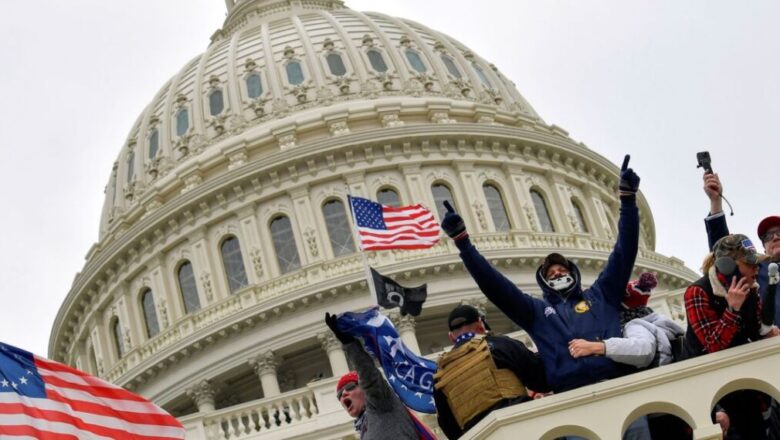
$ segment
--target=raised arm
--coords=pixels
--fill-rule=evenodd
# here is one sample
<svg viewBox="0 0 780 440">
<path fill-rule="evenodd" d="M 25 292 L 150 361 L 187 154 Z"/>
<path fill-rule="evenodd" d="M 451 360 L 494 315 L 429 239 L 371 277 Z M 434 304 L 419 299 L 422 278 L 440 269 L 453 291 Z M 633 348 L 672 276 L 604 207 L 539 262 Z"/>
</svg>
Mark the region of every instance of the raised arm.
<svg viewBox="0 0 780 440">
<path fill-rule="evenodd" d="M 465 266 L 485 296 L 493 303 L 508 317 L 527 332 L 530 328 L 535 317 L 535 301 L 540 301 L 523 292 L 511 281 L 493 267 L 479 252 L 470 241 L 462 216 L 458 215 L 448 201 L 444 201 L 447 211 L 440 227 L 453 239 L 460 252 L 460 256 Z"/>
<path fill-rule="evenodd" d="M 639 217 L 636 202 L 636 194 L 638 190 L 640 179 L 633 169 L 628 167 L 630 156 L 626 155 L 621 169 L 620 192 L 620 215 L 618 223 L 618 235 L 615 245 L 605 268 L 599 275 L 593 286 L 605 294 L 605 299 L 617 307 L 619 307 L 632 272 L 638 250 L 639 232 Z"/>
<path fill-rule="evenodd" d="M 721 197 L 722 191 L 722 185 L 716 173 L 705 173 L 703 177 L 704 186 L 703 187 L 705 193 L 710 201 L 710 210 L 708 215 L 705 219 L 705 225 L 707 233 L 709 250 L 711 250 L 716 242 L 723 237 L 729 235 L 729 230 L 727 224 L 725 215 L 722 209 L 722 201 Z"/>
<path fill-rule="evenodd" d="M 342 344 L 347 358 L 355 368 L 358 374 L 360 387 L 366 395 L 367 404 L 374 408 L 380 412 L 391 412 L 393 409 L 393 399 L 397 399 L 393 391 L 375 366 L 373 359 L 365 350 L 360 341 L 350 335 L 339 330 L 337 323 L 337 316 L 326 313 L 325 321 L 327 325 Z"/>
</svg>

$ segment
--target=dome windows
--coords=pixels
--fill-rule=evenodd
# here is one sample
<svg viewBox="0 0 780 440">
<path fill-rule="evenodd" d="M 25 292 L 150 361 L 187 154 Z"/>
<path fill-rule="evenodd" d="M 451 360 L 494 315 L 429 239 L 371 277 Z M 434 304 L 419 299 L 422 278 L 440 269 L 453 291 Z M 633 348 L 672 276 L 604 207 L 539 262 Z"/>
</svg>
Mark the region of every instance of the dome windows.
<svg viewBox="0 0 780 440">
<path fill-rule="evenodd" d="M 352 232 L 343 203 L 339 200 L 331 200 L 323 205 L 322 210 L 334 256 L 338 257 L 343 255 L 347 255 L 355 252 L 355 247 L 352 235 Z"/>
<path fill-rule="evenodd" d="M 582 209 L 578 201 L 573 198 L 572 197 L 571 202 L 574 214 L 574 220 L 577 232 L 585 233 L 589 232 Z"/>
<path fill-rule="evenodd" d="M 257 73 L 253 73 L 246 77 L 247 96 L 252 99 L 256 99 L 260 97 L 263 93 L 262 81 L 260 75 Z"/>
<path fill-rule="evenodd" d="M 501 194 L 498 188 L 491 184 L 483 184 L 483 190 L 487 203 L 494 225 L 496 231 L 510 231 L 511 226 L 505 205 Z"/>
<path fill-rule="evenodd" d="M 177 275 L 179 286 L 186 313 L 192 313 L 198 311 L 201 307 L 197 289 L 196 281 L 192 265 L 190 262 L 185 260 L 179 267 Z"/>
<path fill-rule="evenodd" d="M 299 85 L 303 83 L 305 78 L 304 77 L 303 70 L 300 61 L 295 60 L 291 60 L 286 64 L 285 68 L 287 76 L 288 82 L 292 85 Z"/>
<path fill-rule="evenodd" d="M 397 207 L 401 207 L 400 199 L 398 193 L 394 189 L 390 188 L 382 188 L 377 193 L 377 199 L 378 203 L 386 206 Z"/>
<path fill-rule="evenodd" d="M 221 246 L 221 251 L 223 264 L 229 287 L 230 292 L 234 293 L 239 290 L 248 285 L 248 281 L 240 246 L 239 240 L 235 236 L 231 236 L 224 240 Z"/>
<path fill-rule="evenodd" d="M 149 144 L 148 155 L 149 159 L 154 159 L 157 155 L 159 148 L 159 131 L 156 129 L 154 129 L 149 137 Z"/>
<path fill-rule="evenodd" d="M 111 325 L 113 340 L 116 353 L 118 359 L 124 356 L 125 352 L 124 338 L 121 324 L 119 319 L 115 317 Z"/>
<path fill-rule="evenodd" d="M 186 107 L 182 107 L 176 115 L 176 136 L 181 137 L 185 135 L 189 129 L 189 112 Z"/>
<path fill-rule="evenodd" d="M 488 79 L 484 71 L 476 62 L 472 62 L 472 67 L 481 82 L 484 86 L 488 88 L 492 88 L 492 85 Z"/>
<path fill-rule="evenodd" d="M 288 273 L 301 267 L 300 260 L 290 220 L 287 216 L 282 215 L 275 218 L 270 224 L 270 230 L 280 272 L 283 273 Z"/>
<path fill-rule="evenodd" d="M 545 199 L 539 191 L 532 189 L 530 193 L 534 206 L 537 215 L 537 219 L 542 232 L 555 232 L 555 230 Z"/>
<path fill-rule="evenodd" d="M 445 54 L 442 54 L 441 57 L 443 63 L 450 75 L 457 79 L 461 79 L 462 75 L 460 71 L 451 57 Z"/>
<path fill-rule="evenodd" d="M 160 330 L 155 307 L 154 297 L 151 289 L 146 289 L 142 294 L 141 300 L 145 323 L 147 336 L 150 338 L 158 334 Z"/>
<path fill-rule="evenodd" d="M 366 52 L 366 54 L 369 60 L 371 66 L 376 72 L 383 73 L 387 71 L 388 67 L 381 52 L 376 49 L 371 49 Z"/>
<path fill-rule="evenodd" d="M 337 53 L 331 53 L 326 56 L 327 65 L 330 71 L 333 75 L 338 76 L 344 76 L 347 71 L 341 55 Z"/>
<path fill-rule="evenodd" d="M 407 48 L 404 52 L 407 59 L 413 69 L 420 73 L 424 73 L 428 70 L 419 54 L 413 49 Z"/>
<path fill-rule="evenodd" d="M 437 183 L 432 185 L 431 189 L 435 204 L 440 220 L 444 218 L 444 216 L 447 211 L 444 205 L 444 201 L 449 201 L 453 208 L 457 210 L 457 206 L 452 196 L 452 193 L 449 187 L 441 183 Z"/>
<path fill-rule="evenodd" d="M 224 108 L 224 95 L 221 89 L 214 89 L 209 95 L 209 111 L 211 116 L 217 116 L 223 112 Z"/>
<path fill-rule="evenodd" d="M 133 151 L 129 151 L 128 155 L 127 156 L 127 172 L 126 179 L 127 183 L 131 183 L 134 179 L 134 175 L 135 155 Z"/>
</svg>

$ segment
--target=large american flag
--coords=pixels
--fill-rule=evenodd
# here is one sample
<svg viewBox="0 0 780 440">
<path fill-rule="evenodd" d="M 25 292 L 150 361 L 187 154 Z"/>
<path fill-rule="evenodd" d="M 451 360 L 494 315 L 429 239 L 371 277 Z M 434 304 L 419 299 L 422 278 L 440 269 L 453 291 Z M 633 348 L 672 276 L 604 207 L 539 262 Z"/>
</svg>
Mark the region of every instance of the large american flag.
<svg viewBox="0 0 780 440">
<path fill-rule="evenodd" d="M 171 440 L 184 438 L 184 429 L 175 418 L 160 408 L 139 396 L 68 366 L 41 358 L 21 349 L 0 342 L 0 438 L 34 438 L 48 440 L 109 439 Z"/>
<path fill-rule="evenodd" d="M 440 227 L 430 210 L 419 204 L 400 207 L 390 207 L 360 197 L 349 197 L 363 250 L 414 249 L 422 249 L 434 246 L 440 239 Z"/>
</svg>

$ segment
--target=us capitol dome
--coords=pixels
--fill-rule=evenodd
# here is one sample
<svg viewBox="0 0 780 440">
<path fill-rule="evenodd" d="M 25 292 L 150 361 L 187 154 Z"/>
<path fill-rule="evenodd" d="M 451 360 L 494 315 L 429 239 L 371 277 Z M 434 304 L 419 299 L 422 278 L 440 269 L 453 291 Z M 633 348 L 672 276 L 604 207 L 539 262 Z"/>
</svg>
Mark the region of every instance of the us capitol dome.
<svg viewBox="0 0 780 440">
<path fill-rule="evenodd" d="M 578 262 L 586 285 L 603 269 L 616 237 L 618 167 L 569 135 L 563 128 L 546 123 L 499 68 L 457 40 L 418 23 L 377 13 L 352 11 L 341 0 L 226 0 L 228 16 L 204 53 L 191 60 L 162 87 L 138 117 L 116 159 L 106 189 L 99 234 L 58 313 L 51 333 L 49 356 L 148 397 L 180 419 L 191 439 L 355 439 L 352 422 L 335 398 L 335 379 L 349 370 L 344 353 L 323 322 L 324 313 L 364 309 L 377 302 L 368 291 L 361 258 L 351 234 L 346 198 L 348 193 L 396 206 L 422 202 L 441 219 L 444 200 L 451 200 L 464 217 L 473 241 L 489 260 L 527 292 L 540 295 L 533 273 L 545 255 L 556 250 Z M 427 283 L 429 295 L 419 318 L 388 312 L 406 344 L 423 355 L 432 355 L 448 347 L 446 317 L 455 304 L 468 303 L 485 310 L 494 330 L 531 341 L 486 300 L 463 267 L 452 240 L 444 239 L 428 250 L 368 252 L 369 265 L 409 286 Z M 650 305 L 679 320 L 684 320 L 683 288 L 698 276 L 679 260 L 654 253 L 655 233 L 651 209 L 640 193 L 641 236 L 636 271 L 655 271 L 661 281 Z M 599 429 L 583 425 L 582 436 Z"/>
</svg>

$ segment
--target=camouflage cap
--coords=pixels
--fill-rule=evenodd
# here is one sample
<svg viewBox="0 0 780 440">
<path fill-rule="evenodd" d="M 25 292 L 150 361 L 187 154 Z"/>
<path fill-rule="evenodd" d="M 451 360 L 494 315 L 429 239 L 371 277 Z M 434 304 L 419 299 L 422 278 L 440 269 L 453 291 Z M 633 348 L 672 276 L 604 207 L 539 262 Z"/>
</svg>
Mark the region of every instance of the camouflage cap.
<svg viewBox="0 0 780 440">
<path fill-rule="evenodd" d="M 713 251 L 715 258 L 726 257 L 730 257 L 737 261 L 741 261 L 748 264 L 756 265 L 762 262 L 767 261 L 768 257 L 757 252 L 755 247 L 750 239 L 746 236 L 742 234 L 733 234 L 724 237 L 717 241 L 713 247 Z"/>
</svg>

